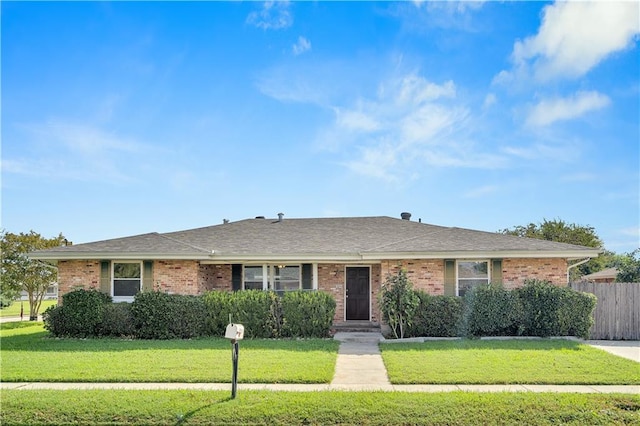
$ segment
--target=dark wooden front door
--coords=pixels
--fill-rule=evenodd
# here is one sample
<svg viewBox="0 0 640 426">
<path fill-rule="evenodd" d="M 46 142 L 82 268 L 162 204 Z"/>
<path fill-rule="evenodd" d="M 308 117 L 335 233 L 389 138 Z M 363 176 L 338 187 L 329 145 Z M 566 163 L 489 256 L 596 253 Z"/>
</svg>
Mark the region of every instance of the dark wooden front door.
<svg viewBox="0 0 640 426">
<path fill-rule="evenodd" d="M 370 279 L 369 274 L 371 270 L 367 267 L 347 267 L 346 272 L 346 320 L 364 320 L 368 321 L 370 318 Z"/>
</svg>

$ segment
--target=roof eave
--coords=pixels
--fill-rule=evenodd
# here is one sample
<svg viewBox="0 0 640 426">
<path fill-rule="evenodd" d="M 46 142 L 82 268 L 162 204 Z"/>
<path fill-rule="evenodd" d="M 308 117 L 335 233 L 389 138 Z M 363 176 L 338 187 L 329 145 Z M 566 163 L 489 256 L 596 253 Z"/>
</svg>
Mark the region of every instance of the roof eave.
<svg viewBox="0 0 640 426">
<path fill-rule="evenodd" d="M 597 257 L 602 250 L 597 249 L 591 250 L 544 251 L 540 250 L 486 250 L 450 251 L 428 252 L 370 252 L 362 253 L 362 260 L 369 260 L 378 259 L 389 260 L 416 259 L 476 259 L 499 258 L 552 258 L 581 259 L 589 257 Z"/>
</svg>

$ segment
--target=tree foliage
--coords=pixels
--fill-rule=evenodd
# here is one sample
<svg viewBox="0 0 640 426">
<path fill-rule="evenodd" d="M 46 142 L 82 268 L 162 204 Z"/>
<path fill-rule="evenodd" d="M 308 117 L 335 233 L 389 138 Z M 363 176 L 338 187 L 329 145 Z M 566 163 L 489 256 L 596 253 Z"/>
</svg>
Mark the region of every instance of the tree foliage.
<svg viewBox="0 0 640 426">
<path fill-rule="evenodd" d="M 616 267 L 618 271 L 616 278 L 616 282 L 625 282 L 629 283 L 634 282 L 640 282 L 640 248 L 628 253 L 617 257 L 612 266 Z"/>
<path fill-rule="evenodd" d="M 37 320 L 39 308 L 47 288 L 57 281 L 57 270 L 52 266 L 36 260 L 30 259 L 27 254 L 34 251 L 60 246 L 64 239 L 62 234 L 48 239 L 33 231 L 16 234 L 2 231 L 0 235 L 0 247 L 2 255 L 0 282 L 0 291 L 4 297 L 17 298 L 22 290 L 28 293 L 30 308 L 30 320 Z"/>
<path fill-rule="evenodd" d="M 595 248 L 602 249 L 603 243 L 592 226 L 585 225 L 581 225 L 573 223 L 568 223 L 560 219 L 548 220 L 543 218 L 543 222 L 537 224 L 531 223 L 523 226 L 521 225 L 511 228 L 503 229 L 498 232 L 508 235 L 538 239 Z M 571 270 L 571 275 L 570 279 L 574 280 L 583 275 L 598 271 L 602 269 L 601 262 L 596 258 Z"/>
<path fill-rule="evenodd" d="M 595 229 L 591 226 L 572 223 L 571 224 L 559 219 L 550 220 L 544 219 L 542 223 L 535 224 L 531 223 L 525 226 L 518 226 L 498 231 L 504 234 L 532 238 L 596 248 L 603 248 L 603 243 L 596 233 Z"/>
</svg>

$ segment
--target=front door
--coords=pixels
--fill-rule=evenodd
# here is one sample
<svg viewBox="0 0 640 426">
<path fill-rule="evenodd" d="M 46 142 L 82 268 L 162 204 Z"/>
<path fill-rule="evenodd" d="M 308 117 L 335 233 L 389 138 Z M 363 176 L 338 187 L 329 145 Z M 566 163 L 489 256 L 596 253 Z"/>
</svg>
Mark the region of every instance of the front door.
<svg viewBox="0 0 640 426">
<path fill-rule="evenodd" d="M 346 320 L 370 320 L 370 267 L 347 267 L 346 272 Z"/>
</svg>

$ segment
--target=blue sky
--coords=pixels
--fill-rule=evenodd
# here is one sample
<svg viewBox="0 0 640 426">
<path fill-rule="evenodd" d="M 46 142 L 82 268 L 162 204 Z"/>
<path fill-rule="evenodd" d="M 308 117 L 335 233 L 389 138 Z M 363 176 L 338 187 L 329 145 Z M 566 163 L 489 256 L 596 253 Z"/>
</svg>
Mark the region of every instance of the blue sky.
<svg viewBox="0 0 640 426">
<path fill-rule="evenodd" d="M 594 227 L 608 250 L 627 252 L 639 247 L 640 72 L 638 3 L 448 2 L 324 2 L 62 3 L 2 2 L 2 227 L 11 232 L 37 231 L 48 237 L 61 233 L 76 243 L 144 233 L 188 229 L 259 216 L 284 217 L 393 216 L 407 210 L 427 223 L 492 231 L 552 218 Z"/>
</svg>

